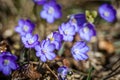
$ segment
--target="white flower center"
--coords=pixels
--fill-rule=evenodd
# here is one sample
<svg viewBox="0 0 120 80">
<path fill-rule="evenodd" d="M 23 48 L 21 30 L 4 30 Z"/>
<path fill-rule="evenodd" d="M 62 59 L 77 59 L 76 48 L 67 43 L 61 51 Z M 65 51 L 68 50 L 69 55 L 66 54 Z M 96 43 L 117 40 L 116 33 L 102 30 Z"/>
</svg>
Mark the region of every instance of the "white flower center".
<svg viewBox="0 0 120 80">
<path fill-rule="evenodd" d="M 54 8 L 53 7 L 49 7 L 48 12 L 50 14 L 54 13 Z"/>
<path fill-rule="evenodd" d="M 110 14 L 108 11 L 105 11 L 104 14 L 104 16 L 108 17 Z"/>
<path fill-rule="evenodd" d="M 42 52 L 44 53 L 48 53 L 46 52 L 48 51 L 43 49 Z"/>
<path fill-rule="evenodd" d="M 88 27 L 84 27 L 83 30 L 85 33 L 89 32 L 89 28 Z"/>
<path fill-rule="evenodd" d="M 9 60 L 4 60 L 4 65 L 8 65 L 9 64 Z"/>
<path fill-rule="evenodd" d="M 63 32 L 67 35 L 69 33 L 68 30 L 66 30 Z"/>
<path fill-rule="evenodd" d="M 34 43 L 34 40 L 33 39 L 29 39 L 28 42 L 30 44 Z"/>
<path fill-rule="evenodd" d="M 26 25 L 24 25 L 23 28 L 24 31 L 28 31 L 28 26 Z"/>
<path fill-rule="evenodd" d="M 46 37 L 50 39 L 50 41 L 54 41 L 53 34 L 53 33 L 50 34 Z"/>
<path fill-rule="evenodd" d="M 79 53 L 79 49 L 74 49 L 74 51 L 77 55 Z"/>
</svg>

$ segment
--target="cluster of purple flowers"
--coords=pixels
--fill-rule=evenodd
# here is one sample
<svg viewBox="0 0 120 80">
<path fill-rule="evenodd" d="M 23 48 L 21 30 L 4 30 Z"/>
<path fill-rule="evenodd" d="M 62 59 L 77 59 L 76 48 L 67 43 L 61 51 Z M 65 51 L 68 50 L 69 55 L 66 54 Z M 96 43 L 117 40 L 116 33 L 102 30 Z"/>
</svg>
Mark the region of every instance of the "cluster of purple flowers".
<svg viewBox="0 0 120 80">
<path fill-rule="evenodd" d="M 16 70 L 18 67 L 17 62 L 16 64 L 17 57 L 9 52 L 3 52 L 1 53 L 0 54 L 0 72 L 1 70 L 3 74 L 6 75 L 10 75 L 12 71 L 12 70 Z"/>
<path fill-rule="evenodd" d="M 14 29 L 20 34 L 21 38 L 21 39 L 26 48 L 34 48 L 36 51 L 36 56 L 39 57 L 42 62 L 46 62 L 48 60 L 53 60 L 56 56 L 55 51 L 54 53 L 55 48 L 56 50 L 60 50 L 61 46 L 63 41 L 67 41 L 72 42 L 76 33 L 78 33 L 81 39 L 81 40 L 75 43 L 71 49 L 71 54 L 73 55 L 74 59 L 78 61 L 80 60 L 84 60 L 88 59 L 88 57 L 87 52 L 89 51 L 89 47 L 87 46 L 85 41 L 89 42 L 93 36 L 96 36 L 96 32 L 94 24 L 87 21 L 86 17 L 84 13 L 78 13 L 80 14 L 75 14 L 71 15 L 68 22 L 64 23 L 63 23 L 59 26 L 58 31 L 53 32 L 46 37 L 46 39 L 39 42 L 38 39 L 39 38 L 37 34 L 33 35 L 32 33 L 34 29 L 35 25 L 29 20 L 25 20 L 21 19 L 18 21 L 18 26 Z M 40 16 L 44 19 L 46 19 L 48 23 L 53 23 L 55 20 L 56 19 L 60 18 L 62 14 L 61 13 L 61 8 L 59 4 L 57 4 L 55 0 L 48 0 L 50 1 L 44 0 L 34 0 L 34 2 L 40 5 L 43 5 L 43 9 L 40 14 Z M 105 4 L 99 7 L 99 12 L 102 18 L 103 18 L 109 22 L 113 22 L 111 21 L 115 20 L 115 15 L 116 13 L 114 9 L 109 5 Z M 0 57 L 0 64 L 10 65 L 10 66 L 6 68 L 8 69 L 8 68 L 14 69 L 16 68 L 15 65 L 14 61 L 16 60 L 16 58 L 11 61 L 10 63 L 11 58 L 7 57 L 3 59 L 1 56 L 5 53 L 2 53 Z M 67 74 L 68 70 L 68 68 L 63 66 L 59 68 L 58 69 L 58 75 L 64 80 Z M 4 74 L 9 74 L 10 72 L 10 69 L 7 71 L 2 70 Z M 14 59 L 14 57 L 13 55 L 9 55 L 9 56 L 13 56 Z M 11 64 L 13 64 L 14 66 L 11 66 Z M 0 65 L 2 67 L 4 66 Z M 1 67 L 0 70 L 1 72 Z"/>
<path fill-rule="evenodd" d="M 36 51 L 36 56 L 41 58 L 39 59 L 44 62 L 46 62 L 48 60 L 53 60 L 56 56 L 54 52 L 55 49 L 59 49 L 61 45 L 60 43 L 62 39 L 62 37 L 58 32 L 54 32 L 52 36 L 50 37 L 49 35 L 48 37 L 45 41 L 44 39 L 41 43 L 38 41 L 38 37 L 39 38 L 37 34 L 33 35 L 32 33 L 35 26 L 34 25 L 30 20 L 25 20 L 21 19 L 18 21 L 18 25 L 15 29 L 15 31 L 19 33 L 21 37 L 21 39 L 23 43 L 26 48 L 34 48 Z"/>
<path fill-rule="evenodd" d="M 56 54 L 55 56 L 54 50 L 56 49 L 59 50 L 61 48 L 62 42 L 63 41 L 67 41 L 72 42 L 76 33 L 78 33 L 81 39 L 80 41 L 76 42 L 76 44 L 71 48 L 71 52 L 73 56 L 76 60 L 86 60 L 88 58 L 86 53 L 90 50 L 84 41 L 84 40 L 89 42 L 91 40 L 92 36 L 96 36 L 96 32 L 94 24 L 87 21 L 86 17 L 84 13 L 78 13 L 80 14 L 75 14 L 71 15 L 68 22 L 64 23 L 62 23 L 59 27 L 58 31 L 56 31 L 47 36 L 46 40 L 41 41 L 41 44 L 38 40 L 38 38 L 39 38 L 37 34 L 33 35 L 32 34 L 33 31 L 35 26 L 30 20 L 25 20 L 21 19 L 18 21 L 18 25 L 15 29 L 17 33 L 18 32 L 21 36 L 21 39 L 24 44 L 26 48 L 35 48 L 36 52 L 36 56 L 40 57 L 41 61 L 46 62 L 47 60 L 51 60 L 55 58 Z M 60 6 L 57 4 L 55 0 L 49 0 L 51 1 L 43 0 L 34 0 L 34 2 L 38 4 L 43 5 L 43 9 L 40 14 L 41 14 L 41 17 L 45 19 L 50 23 L 53 23 L 55 19 L 60 18 L 61 14 L 60 10 Z M 115 19 L 115 15 L 116 13 L 112 6 L 107 4 L 105 4 L 99 7 L 99 12 L 104 19 L 109 21 L 110 22 L 114 20 Z M 113 15 L 112 17 L 110 16 Z"/>
<path fill-rule="evenodd" d="M 30 20 L 26 20 L 20 19 L 18 22 L 18 26 L 16 26 L 15 31 L 19 33 L 21 37 L 21 39 L 26 48 L 34 48 L 35 46 L 35 45 L 39 44 L 38 37 L 38 35 L 37 34 L 33 35 L 32 34 L 33 31 L 35 26 Z"/>
<path fill-rule="evenodd" d="M 80 60 L 84 60 L 88 59 L 87 53 L 89 50 L 89 48 L 84 41 L 84 40 L 89 42 L 91 40 L 92 36 L 96 36 L 96 31 L 94 26 L 95 25 L 91 23 L 86 20 L 86 17 L 84 13 L 79 13 L 81 14 L 75 14 L 70 16 L 70 20 L 66 23 L 61 25 L 59 28 L 60 33 L 63 34 L 63 40 L 66 41 L 73 41 L 75 34 L 78 33 L 81 39 L 81 40 L 75 43 L 71 49 L 71 52 L 75 60 L 79 61 Z"/>
<path fill-rule="evenodd" d="M 77 15 L 72 15 L 72 19 L 71 17 L 70 19 L 67 23 L 63 23 L 59 26 L 59 30 L 54 32 L 47 36 L 47 38 L 45 40 L 41 41 L 41 44 L 38 40 L 38 38 L 39 38 L 37 34 L 33 35 L 32 34 L 33 31 L 35 26 L 34 25 L 30 20 L 25 20 L 21 19 L 18 21 L 18 25 L 15 29 L 17 33 L 18 32 L 21 36 L 21 39 L 26 48 L 34 48 L 36 51 L 36 56 L 40 58 L 41 61 L 46 62 L 48 60 L 53 60 L 56 56 L 56 54 L 54 52 L 55 49 L 58 50 L 61 48 L 62 42 L 63 41 L 67 41 L 72 42 L 76 33 L 79 33 L 81 38 L 82 38 L 82 40 L 78 42 L 74 45 L 73 46 L 71 50 L 71 52 L 73 56 L 76 60 L 85 60 L 89 57 L 86 56 L 89 49 L 83 40 L 90 41 L 91 37 L 96 35 L 96 30 L 95 32 L 94 25 L 92 24 L 87 22 L 84 16 L 84 14 L 75 14 Z M 81 20 L 81 23 L 79 23 L 79 20 Z M 82 24 L 82 19 L 84 20 Z M 81 47 L 78 47 L 79 46 Z"/>
<path fill-rule="evenodd" d="M 61 33 L 63 36 L 63 40 L 66 41 L 72 41 L 74 37 L 75 33 L 78 33 L 80 37 L 82 40 L 75 43 L 71 49 L 71 52 L 75 60 L 79 61 L 80 60 L 84 60 L 88 59 L 88 55 L 86 54 L 89 50 L 89 48 L 84 41 L 84 40 L 89 42 L 91 40 L 92 36 L 96 36 L 96 33 L 94 24 L 89 22 L 89 21 L 86 20 L 86 17 L 84 13 L 79 13 L 81 14 L 75 14 L 70 16 L 70 20 L 66 23 L 63 23 L 59 28 L 60 35 Z M 99 13 L 102 18 L 109 22 L 113 22 L 116 18 L 116 10 L 113 8 L 114 7 L 108 4 L 104 4 L 100 6 L 98 10 Z M 59 80 L 65 80 L 66 76 L 67 76 L 68 68 L 64 66 L 60 67 L 58 69 L 58 75 L 61 79 Z"/>
<path fill-rule="evenodd" d="M 42 5 L 43 7 L 42 11 L 40 13 L 41 18 L 46 19 L 46 20 L 48 23 L 52 23 L 56 20 L 54 19 L 58 19 L 62 17 L 61 6 L 55 1 L 57 0 L 48 0 L 50 1 L 46 0 L 35 0 L 33 1 L 39 5 Z"/>
</svg>

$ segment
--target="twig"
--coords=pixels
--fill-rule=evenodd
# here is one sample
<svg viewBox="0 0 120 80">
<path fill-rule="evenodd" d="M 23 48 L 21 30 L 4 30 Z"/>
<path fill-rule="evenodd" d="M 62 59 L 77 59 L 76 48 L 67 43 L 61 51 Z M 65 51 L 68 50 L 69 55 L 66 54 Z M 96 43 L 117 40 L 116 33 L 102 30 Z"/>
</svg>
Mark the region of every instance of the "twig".
<svg viewBox="0 0 120 80">
<path fill-rule="evenodd" d="M 118 61 L 120 61 L 120 57 L 118 60 L 111 64 L 107 66 L 105 66 L 107 67 L 102 70 L 105 70 L 107 68 L 110 70 L 112 70 L 112 67 L 116 64 L 117 64 Z"/>
<path fill-rule="evenodd" d="M 120 59 L 120 57 L 117 61 L 112 64 L 112 68 L 116 63 L 117 65 L 117 63 Z"/>
<path fill-rule="evenodd" d="M 59 80 L 57 76 L 50 68 L 47 64 L 45 64 L 47 69 L 58 79 L 56 80 Z"/>
<path fill-rule="evenodd" d="M 120 68 L 120 65 L 117 67 L 108 74 L 109 75 L 110 75 L 118 69 Z"/>
<path fill-rule="evenodd" d="M 38 70 L 41 69 L 44 64 L 44 62 L 42 62 L 41 66 L 40 64 L 40 60 L 38 63 L 38 69 L 37 67 Z"/>
<path fill-rule="evenodd" d="M 120 70 L 115 73 L 111 75 L 109 75 L 106 77 L 101 80 L 104 80 L 109 79 L 109 78 L 118 74 L 120 74 Z"/>
<path fill-rule="evenodd" d="M 120 73 L 120 69 L 117 73 L 116 70 L 118 70 L 120 67 L 120 65 L 118 66 L 108 74 L 109 75 L 102 79 L 105 80 L 119 73 Z M 115 72 L 116 72 L 116 73 L 115 74 Z"/>
<path fill-rule="evenodd" d="M 80 71 L 73 69 L 72 70 L 77 73 L 82 75 L 87 76 L 88 74 L 81 71 Z"/>
<path fill-rule="evenodd" d="M 40 64 L 38 63 L 40 62 L 31 61 L 29 62 L 36 65 Z"/>
</svg>

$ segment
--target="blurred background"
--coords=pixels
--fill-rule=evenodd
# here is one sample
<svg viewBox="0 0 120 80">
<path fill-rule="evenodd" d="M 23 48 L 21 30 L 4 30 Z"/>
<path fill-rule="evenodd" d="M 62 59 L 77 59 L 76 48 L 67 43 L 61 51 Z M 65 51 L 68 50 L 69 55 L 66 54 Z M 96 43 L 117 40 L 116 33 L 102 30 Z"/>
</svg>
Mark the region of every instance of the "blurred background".
<svg viewBox="0 0 120 80">
<path fill-rule="evenodd" d="M 78 63 L 71 57 L 70 50 L 72 43 L 66 42 L 66 48 L 64 52 L 68 54 L 63 54 L 62 57 L 66 57 L 66 59 L 64 59 L 64 64 L 75 70 L 77 70 L 82 71 L 80 72 L 75 72 L 77 73 L 73 76 L 77 77 L 73 80 L 84 80 L 84 77 L 87 75 L 83 73 L 82 72 L 85 72 L 90 69 L 91 65 L 94 67 L 94 71 L 92 73 L 92 80 L 100 80 L 101 76 L 102 77 L 108 76 L 108 74 L 110 71 L 115 72 L 117 71 L 118 73 L 109 78 L 108 80 L 120 80 L 120 68 L 118 67 L 116 71 L 111 71 L 115 69 L 116 69 L 117 66 L 120 66 L 120 0 L 57 0 L 57 2 L 61 5 L 62 9 L 62 14 L 63 14 L 62 18 L 61 18 L 57 20 L 52 24 L 47 23 L 44 19 L 40 18 L 40 16 L 39 14 L 42 8 L 43 7 L 36 4 L 31 0 L 0 0 L 0 41 L 6 40 L 12 53 L 18 55 L 18 57 L 21 50 L 21 46 L 22 47 L 19 34 L 15 32 L 14 28 L 17 26 L 18 22 L 18 20 L 22 18 L 25 19 L 30 19 L 34 24 L 35 22 L 35 29 L 34 33 L 39 34 L 40 38 L 39 39 L 40 41 L 46 38 L 47 35 L 54 31 L 58 30 L 59 25 L 62 23 L 67 21 L 69 19 L 66 17 L 72 14 L 83 12 L 86 10 L 91 10 L 89 11 L 97 10 L 100 5 L 104 3 L 109 3 L 113 5 L 117 12 L 117 19 L 115 22 L 111 23 L 109 23 L 104 20 L 98 16 L 95 20 L 95 27 L 97 31 L 97 36 L 92 38 L 91 42 L 89 43 L 88 44 L 91 49 L 88 54 L 89 56 L 89 60 L 85 61 L 82 61 Z M 76 42 L 78 38 L 79 38 L 77 34 L 75 37 Z M 0 43 L 0 48 L 3 47 L 2 43 Z M 113 67 L 112 65 L 115 63 L 115 64 Z"/>
</svg>

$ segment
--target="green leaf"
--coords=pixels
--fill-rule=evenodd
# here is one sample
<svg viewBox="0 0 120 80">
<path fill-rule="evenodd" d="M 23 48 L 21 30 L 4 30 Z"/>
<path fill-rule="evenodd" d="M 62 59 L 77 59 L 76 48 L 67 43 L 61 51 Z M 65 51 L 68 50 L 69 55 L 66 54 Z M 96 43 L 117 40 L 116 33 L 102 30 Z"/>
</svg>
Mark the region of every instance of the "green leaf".
<svg viewBox="0 0 120 80">
<path fill-rule="evenodd" d="M 93 68 L 92 66 L 89 70 L 89 71 L 88 75 L 87 80 L 91 80 L 91 74 L 93 70 Z"/>
</svg>

